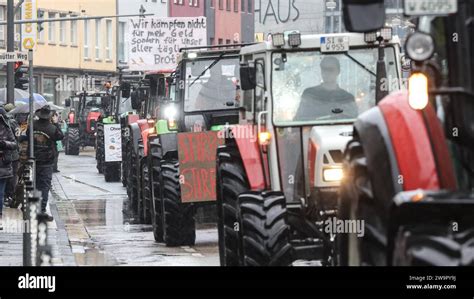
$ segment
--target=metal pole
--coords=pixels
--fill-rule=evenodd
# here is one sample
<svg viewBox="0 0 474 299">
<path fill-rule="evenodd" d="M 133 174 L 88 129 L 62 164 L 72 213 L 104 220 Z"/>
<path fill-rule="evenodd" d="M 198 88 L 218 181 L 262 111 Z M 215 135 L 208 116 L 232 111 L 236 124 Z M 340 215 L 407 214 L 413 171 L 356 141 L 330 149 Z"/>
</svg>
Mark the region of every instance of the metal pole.
<svg viewBox="0 0 474 299">
<path fill-rule="evenodd" d="M 15 31 L 14 20 L 14 0 L 8 0 L 7 5 L 7 52 L 14 52 L 14 35 Z M 14 103 L 14 62 L 8 62 L 7 65 L 7 103 Z"/>
<path fill-rule="evenodd" d="M 32 179 L 33 183 L 33 188 L 36 188 L 35 168 L 36 166 L 34 160 L 34 138 L 33 134 L 34 130 L 34 94 L 34 90 L 33 59 L 33 50 L 30 49 L 28 53 L 29 53 L 28 57 L 29 61 L 29 99 L 30 97 L 29 106 L 29 114 L 30 112 L 29 119 L 29 146 L 30 158 L 33 162 L 32 169 L 33 167 L 33 175 Z"/>
</svg>

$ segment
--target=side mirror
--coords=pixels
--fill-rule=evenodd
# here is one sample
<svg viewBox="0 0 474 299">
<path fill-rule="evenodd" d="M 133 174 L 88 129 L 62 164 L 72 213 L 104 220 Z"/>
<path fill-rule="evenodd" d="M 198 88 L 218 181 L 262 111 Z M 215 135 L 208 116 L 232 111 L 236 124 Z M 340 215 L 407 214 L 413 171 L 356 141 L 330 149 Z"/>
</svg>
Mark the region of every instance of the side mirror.
<svg viewBox="0 0 474 299">
<path fill-rule="evenodd" d="M 126 82 L 123 82 L 121 86 L 121 94 L 122 98 L 129 98 L 131 95 L 131 87 L 130 83 Z"/>
<path fill-rule="evenodd" d="M 130 96 L 131 100 L 132 109 L 137 110 L 141 109 L 141 100 L 140 93 L 138 90 L 134 90 L 136 91 L 131 92 Z"/>
<path fill-rule="evenodd" d="M 251 90 L 255 88 L 256 86 L 256 69 L 257 68 L 246 65 L 247 66 L 241 66 L 240 69 L 240 75 L 241 89 L 244 90 Z"/>
<path fill-rule="evenodd" d="M 384 0 L 367 0 L 363 1 L 357 0 L 343 0 L 343 7 L 344 23 L 347 30 L 351 32 L 371 32 L 376 31 L 384 27 L 385 21 L 385 11 Z"/>
<path fill-rule="evenodd" d="M 68 98 L 66 99 L 65 100 L 65 107 L 70 107 L 71 105 L 71 100 L 72 99 Z"/>
</svg>

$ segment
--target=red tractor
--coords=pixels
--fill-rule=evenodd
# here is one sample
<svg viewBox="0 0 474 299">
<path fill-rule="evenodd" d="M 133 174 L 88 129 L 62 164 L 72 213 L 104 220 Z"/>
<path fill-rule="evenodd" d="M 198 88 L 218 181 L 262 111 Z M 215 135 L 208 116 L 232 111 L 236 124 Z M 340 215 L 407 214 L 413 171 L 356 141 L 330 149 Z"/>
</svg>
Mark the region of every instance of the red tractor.
<svg viewBox="0 0 474 299">
<path fill-rule="evenodd" d="M 242 48 L 240 53 L 242 98 L 243 113 L 239 124 L 225 130 L 223 134 L 226 143 L 217 149 L 216 187 L 217 191 L 219 246 L 221 265 L 230 266 L 266 266 L 289 265 L 300 260 L 313 261 L 318 264 L 335 265 L 334 234 L 325 230 L 325 223 L 336 216 L 337 196 L 342 175 L 342 152 L 351 137 L 352 125 L 357 116 L 376 104 L 380 97 L 382 77 L 400 78 L 399 41 L 388 32 L 367 35 L 350 33 L 317 35 L 302 35 L 297 32 L 272 34 L 271 40 Z M 399 84 L 388 88 L 399 89 Z"/>
<path fill-rule="evenodd" d="M 474 184 L 474 92 L 474 60 L 472 55 L 474 36 L 471 21 L 474 17 L 474 3 L 470 1 L 439 1 L 436 6 L 428 5 L 423 1 L 405 1 L 405 13 L 415 18 L 418 30 L 409 36 L 405 44 L 406 53 L 412 61 L 412 70 L 408 84 L 408 91 L 393 93 L 383 99 L 377 106 L 360 116 L 355 123 L 353 136 L 344 152 L 344 167 L 345 177 L 342 184 L 339 208 L 339 220 L 347 222 L 361 222 L 365 228 L 365 234 L 361 236 L 351 233 L 338 234 L 340 257 L 340 265 L 412 265 L 449 266 L 474 265 L 474 196 L 472 192 Z M 345 1 L 346 28 L 355 31 L 375 30 L 384 24 L 383 17 L 377 25 L 378 18 L 368 20 L 365 15 L 384 16 L 383 0 L 364 3 Z"/>
<path fill-rule="evenodd" d="M 101 100 L 105 93 L 89 92 L 85 91 L 70 98 L 65 100 L 65 106 L 70 107 L 70 111 L 66 120 L 67 125 L 67 129 L 64 142 L 66 155 L 79 155 L 80 147 L 91 146 L 95 147 L 96 141 L 96 127 L 98 120 L 103 112 L 101 104 Z"/>
<path fill-rule="evenodd" d="M 149 72 L 140 80 L 131 85 L 132 89 L 130 95 L 133 109 L 137 111 L 139 115 L 126 115 L 129 121 L 125 133 L 126 139 L 124 156 L 126 161 L 123 166 L 126 180 L 127 192 L 132 210 L 138 217 L 139 223 L 151 224 L 151 191 L 149 187 L 149 180 L 147 164 L 148 149 L 146 146 L 149 134 L 154 132 L 155 125 L 161 116 L 161 107 L 164 101 L 169 98 L 170 86 L 170 71 L 159 71 L 157 72 Z"/>
</svg>

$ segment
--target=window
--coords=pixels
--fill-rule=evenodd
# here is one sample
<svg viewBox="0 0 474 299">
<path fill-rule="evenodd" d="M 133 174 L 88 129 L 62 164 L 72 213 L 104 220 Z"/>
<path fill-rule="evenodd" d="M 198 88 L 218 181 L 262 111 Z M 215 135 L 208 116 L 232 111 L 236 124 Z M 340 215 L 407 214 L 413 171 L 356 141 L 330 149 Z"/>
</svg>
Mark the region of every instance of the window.
<svg viewBox="0 0 474 299">
<path fill-rule="evenodd" d="M 218 44 L 221 45 L 223 44 L 223 39 L 221 38 L 218 39 Z"/>
<path fill-rule="evenodd" d="M 47 101 L 50 101 L 56 104 L 59 104 L 55 102 L 56 96 L 56 78 L 47 77 L 43 79 L 43 92 L 42 94 Z"/>
<path fill-rule="evenodd" d="M 239 0 L 234 0 L 234 12 L 238 12 L 239 8 Z"/>
<path fill-rule="evenodd" d="M 221 10 L 223 10 L 223 0 L 218 0 L 219 8 Z"/>
<path fill-rule="evenodd" d="M 84 20 L 84 58 L 87 59 L 90 57 L 90 52 L 89 54 L 90 48 L 89 50 L 90 44 L 90 36 L 89 25 L 90 21 L 88 20 Z"/>
<path fill-rule="evenodd" d="M 244 12 L 246 11 L 245 7 L 245 3 L 246 1 L 245 0 L 241 0 L 241 11 Z"/>
<path fill-rule="evenodd" d="M 101 24 L 101 20 L 96 20 L 95 25 L 95 56 L 96 60 L 97 60 L 101 59 L 100 52 L 100 38 Z"/>
<path fill-rule="evenodd" d="M 213 8 L 215 7 L 215 0 L 210 0 L 210 7 Z"/>
<path fill-rule="evenodd" d="M 38 41 L 42 43 L 45 41 L 45 33 L 44 26 L 45 28 L 45 23 L 42 23 L 37 25 L 38 35 Z M 44 11 L 40 10 L 38 10 L 38 19 L 44 19 Z M 42 15 L 43 15 L 43 17 L 39 17 Z M 3 27 L 2 25 L 1 27 Z"/>
<path fill-rule="evenodd" d="M 125 59 L 125 45 L 124 41 L 125 37 L 125 30 L 126 22 L 119 22 L 119 32 L 118 39 L 119 37 L 118 46 L 118 61 L 124 61 Z"/>
<path fill-rule="evenodd" d="M 230 39 L 226 39 L 226 44 L 231 44 L 231 40 Z"/>
<path fill-rule="evenodd" d="M 106 47 L 106 59 L 111 60 L 112 60 L 112 20 L 106 20 L 106 32 L 107 36 Z"/>
<path fill-rule="evenodd" d="M 66 42 L 66 21 L 61 21 L 59 25 L 60 41 L 61 44 L 65 44 Z M 60 14 L 60 18 L 66 18 L 66 14 Z"/>
<path fill-rule="evenodd" d="M 214 45 L 215 39 L 214 38 L 210 38 L 210 45 Z"/>
<path fill-rule="evenodd" d="M 77 22 L 76 20 L 72 20 L 71 22 L 70 20 L 70 31 L 71 45 L 76 46 L 77 44 Z M 72 15 L 71 17 L 78 17 L 73 15 Z"/>
<path fill-rule="evenodd" d="M 253 11 L 253 2 L 252 0 L 248 0 L 248 5 L 247 7 L 248 13 L 252 13 Z"/>
<path fill-rule="evenodd" d="M 231 0 L 226 0 L 226 9 L 227 11 L 231 11 Z"/>
<path fill-rule="evenodd" d="M 48 39 L 49 43 L 55 43 L 56 33 L 56 31 L 55 22 L 49 22 L 48 25 Z M 51 19 L 55 18 L 57 13 L 51 12 L 48 13 L 48 18 Z"/>
<path fill-rule="evenodd" d="M 5 43 L 6 38 L 6 34 L 5 29 L 6 26 L 0 26 L 0 48 L 5 48 L 6 46 L 6 41 Z M 6 16 L 5 9 L 7 7 L 3 6 L 0 6 L 0 20 L 5 20 L 5 14 Z"/>
</svg>

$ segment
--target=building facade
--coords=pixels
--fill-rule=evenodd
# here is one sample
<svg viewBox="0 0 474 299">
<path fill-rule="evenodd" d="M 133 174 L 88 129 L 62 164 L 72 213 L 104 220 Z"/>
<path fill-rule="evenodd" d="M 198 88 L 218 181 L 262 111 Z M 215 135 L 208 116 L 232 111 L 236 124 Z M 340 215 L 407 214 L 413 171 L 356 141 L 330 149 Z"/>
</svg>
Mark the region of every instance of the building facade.
<svg viewBox="0 0 474 299">
<path fill-rule="evenodd" d="M 72 21 L 68 21 L 68 17 L 85 16 L 114 16 L 116 11 L 116 0 L 82 0 L 68 1 L 40 0 L 38 4 L 38 11 L 44 14 L 43 18 L 61 18 L 65 21 L 46 23 L 42 24 L 43 30 L 39 32 L 37 46 L 34 53 L 35 75 L 35 91 L 43 95 L 48 101 L 52 101 L 56 104 L 63 105 L 65 99 L 73 93 L 87 89 L 93 89 L 96 85 L 101 86 L 103 82 L 114 76 L 116 71 L 116 22 L 115 18 Z"/>
</svg>

